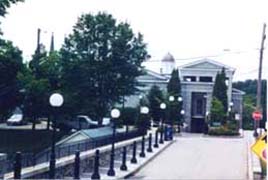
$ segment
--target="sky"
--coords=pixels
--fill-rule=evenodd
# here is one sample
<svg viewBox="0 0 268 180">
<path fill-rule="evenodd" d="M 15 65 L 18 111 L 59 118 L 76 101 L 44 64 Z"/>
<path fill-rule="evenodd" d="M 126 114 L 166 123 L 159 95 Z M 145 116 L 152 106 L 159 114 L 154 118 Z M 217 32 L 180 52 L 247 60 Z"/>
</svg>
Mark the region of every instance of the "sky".
<svg viewBox="0 0 268 180">
<path fill-rule="evenodd" d="M 23 51 L 23 56 L 26 60 L 30 58 L 36 48 L 37 40 L 37 28 L 41 28 L 41 42 L 49 48 L 51 32 L 54 32 L 55 38 L 55 48 L 60 49 L 65 36 L 71 33 L 78 17 L 86 13 L 91 13 L 95 14 L 100 11 L 104 11 L 111 14 L 120 22 L 128 22 L 136 33 L 141 32 L 144 36 L 144 41 L 147 43 L 148 51 L 152 58 L 143 64 L 149 69 L 159 72 L 162 58 L 169 52 L 175 57 L 177 66 L 188 63 L 201 58 L 209 58 L 223 63 L 236 69 L 234 80 L 256 79 L 258 70 L 259 56 L 263 24 L 268 22 L 268 15 L 267 10 L 268 4 L 268 0 L 25 0 L 25 2 L 14 5 L 8 10 L 8 14 L 2 21 L 2 28 L 5 38 L 10 40 Z M 267 48 L 264 50 L 263 69 L 263 77 L 268 77 L 268 55 Z M 267 39 L 264 46 L 267 47 Z"/>
</svg>

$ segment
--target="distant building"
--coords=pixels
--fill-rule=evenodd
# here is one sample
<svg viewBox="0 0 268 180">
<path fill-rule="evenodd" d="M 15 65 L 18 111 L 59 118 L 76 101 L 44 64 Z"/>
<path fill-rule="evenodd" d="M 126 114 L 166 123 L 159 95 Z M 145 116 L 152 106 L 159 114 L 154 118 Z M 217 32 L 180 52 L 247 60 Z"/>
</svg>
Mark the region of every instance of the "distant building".
<svg viewBox="0 0 268 180">
<path fill-rule="evenodd" d="M 174 57 L 169 53 L 162 59 L 161 63 L 160 74 L 147 69 L 147 74 L 142 76 L 138 77 L 139 82 L 144 85 L 141 89 L 144 95 L 148 93 L 150 89 L 153 85 L 157 85 L 165 92 L 171 73 L 174 68 L 178 68 L 181 82 L 181 95 L 183 99 L 183 108 L 185 111 L 184 119 L 187 126 L 185 130 L 192 132 L 201 132 L 204 124 L 206 113 L 210 112 L 211 101 L 212 97 L 212 93 L 216 75 L 224 68 L 226 73 L 226 84 L 228 88 L 227 93 L 229 107 L 233 102 L 232 110 L 237 113 L 237 117 L 240 122 L 240 127 L 242 127 L 242 114 L 243 110 L 242 105 L 244 92 L 237 89 L 232 88 L 232 82 L 235 69 L 233 68 L 213 60 L 207 59 L 203 59 L 187 64 L 177 67 L 175 61 Z M 139 101 L 138 96 L 130 96 L 127 100 L 127 106 L 134 106 L 138 105 Z"/>
</svg>

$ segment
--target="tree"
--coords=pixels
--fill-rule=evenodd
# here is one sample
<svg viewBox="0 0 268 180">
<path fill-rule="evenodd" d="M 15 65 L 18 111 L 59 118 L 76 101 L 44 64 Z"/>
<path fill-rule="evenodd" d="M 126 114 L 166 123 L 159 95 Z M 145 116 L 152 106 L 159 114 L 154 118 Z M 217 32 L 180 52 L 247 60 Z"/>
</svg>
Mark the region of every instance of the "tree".
<svg viewBox="0 0 268 180">
<path fill-rule="evenodd" d="M 154 85 L 155 86 L 152 86 L 149 92 L 148 97 L 149 104 L 150 114 L 154 121 L 159 122 L 161 117 L 161 112 L 160 105 L 164 100 L 164 98 L 162 92 L 158 86 Z"/>
<path fill-rule="evenodd" d="M 81 16 L 74 27 L 73 32 L 67 37 L 61 50 L 62 64 L 63 90 L 67 97 L 66 102 L 68 107 L 75 113 L 85 113 L 101 121 L 113 104 L 122 100 L 122 96 L 134 94 L 138 90 L 136 77 L 142 75 L 143 71 L 141 64 L 147 56 L 146 46 L 143 42 L 143 38 L 141 34 L 135 36 L 129 24 L 120 22 L 119 24 L 111 15 L 104 13 L 98 13 L 97 15 L 87 14 Z"/>
<path fill-rule="evenodd" d="M 48 54 L 42 45 L 41 48 L 37 47 L 37 49 L 32 57 L 33 57 L 28 67 L 24 69 L 23 73 L 19 76 L 21 84 L 25 91 L 24 95 L 23 104 L 24 108 L 23 111 L 25 116 L 28 120 L 33 122 L 33 130 L 35 127 L 36 119 L 40 117 L 49 117 L 51 109 L 48 100 L 50 95 L 55 91 L 60 91 L 60 75 L 61 71 L 59 53 L 55 51 L 51 52 Z"/>
<path fill-rule="evenodd" d="M 13 46 L 13 45 L 10 41 L 6 41 L 2 39 L 0 39 L 0 72 L 1 76 L 0 81 L 0 122 L 2 118 L 3 119 L 6 119 L 13 109 L 18 105 L 19 91 L 18 80 L 17 78 L 18 72 L 23 68 L 21 52 L 18 48 Z"/>
<path fill-rule="evenodd" d="M 221 101 L 214 97 L 213 97 L 212 101 L 211 110 L 210 117 L 211 123 L 216 122 L 220 122 L 222 124 L 226 123 L 225 122 L 226 114 L 224 110 L 224 107 Z"/>
<path fill-rule="evenodd" d="M 22 2 L 25 0 L 1 0 L 0 3 L 0 17 L 4 17 L 5 16 L 7 12 L 7 8 L 9 8 L 13 3 Z M 0 30 L 0 36 L 2 33 L 0 28 Z"/>
<path fill-rule="evenodd" d="M 0 3 L 0 16 L 5 16 L 6 12 L 7 13 L 6 9 L 10 7 L 12 3 L 22 2 L 25 0 L 1 0 Z"/>
<path fill-rule="evenodd" d="M 253 127 L 252 112 L 255 110 L 256 106 L 257 85 L 257 80 L 247 80 L 243 81 L 240 81 L 233 83 L 233 87 L 241 90 L 245 92 L 246 94 L 244 97 L 243 105 L 244 109 L 243 114 L 243 127 L 247 129 L 252 129 Z M 260 125 L 261 127 L 265 127 L 265 123 L 267 120 L 267 105 L 266 100 L 267 100 L 266 96 L 267 88 L 267 82 L 266 80 L 262 80 L 262 85 L 261 104 L 263 112 L 263 120 L 261 120 Z"/>
<path fill-rule="evenodd" d="M 216 78 L 213 90 L 213 97 L 217 98 L 222 104 L 224 108 L 224 112 L 226 112 L 227 114 L 228 106 L 227 90 L 227 86 L 225 82 L 226 80 L 226 78 L 225 69 L 223 68 L 221 72 L 216 75 Z"/>
<path fill-rule="evenodd" d="M 175 98 L 176 99 L 172 102 L 168 102 L 170 103 L 168 107 L 169 107 L 169 115 L 168 120 L 171 122 L 169 123 L 173 123 L 176 121 L 180 121 L 180 113 L 182 108 L 182 104 L 179 102 L 177 100 L 178 97 L 181 96 L 181 86 L 180 82 L 178 69 L 174 69 L 171 75 L 171 77 L 167 86 L 168 95 L 170 96 L 174 96 Z"/>
</svg>

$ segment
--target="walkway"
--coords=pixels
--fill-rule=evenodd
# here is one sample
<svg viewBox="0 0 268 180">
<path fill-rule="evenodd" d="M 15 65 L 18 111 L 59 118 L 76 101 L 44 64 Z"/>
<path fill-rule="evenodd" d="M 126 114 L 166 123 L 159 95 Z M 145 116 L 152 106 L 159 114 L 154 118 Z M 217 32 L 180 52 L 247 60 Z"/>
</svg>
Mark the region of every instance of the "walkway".
<svg viewBox="0 0 268 180">
<path fill-rule="evenodd" d="M 247 148 L 246 139 L 242 138 L 225 138 L 207 137 L 197 134 L 183 134 L 182 137 L 178 137 L 175 143 L 174 143 L 135 175 L 132 179 L 202 179 L 206 180 L 213 179 L 221 180 L 226 179 L 230 179 L 242 180 L 247 179 Z"/>
</svg>

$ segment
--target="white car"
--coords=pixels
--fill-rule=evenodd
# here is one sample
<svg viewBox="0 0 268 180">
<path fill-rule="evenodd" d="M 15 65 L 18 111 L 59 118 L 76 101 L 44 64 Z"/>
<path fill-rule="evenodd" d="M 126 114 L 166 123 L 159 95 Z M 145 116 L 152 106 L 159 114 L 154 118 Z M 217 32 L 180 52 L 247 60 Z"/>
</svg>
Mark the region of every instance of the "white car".
<svg viewBox="0 0 268 180">
<path fill-rule="evenodd" d="M 13 114 L 7 121 L 7 125 L 11 125 L 9 126 L 14 125 L 23 125 L 24 123 L 23 119 L 23 115 L 21 114 Z"/>
</svg>

